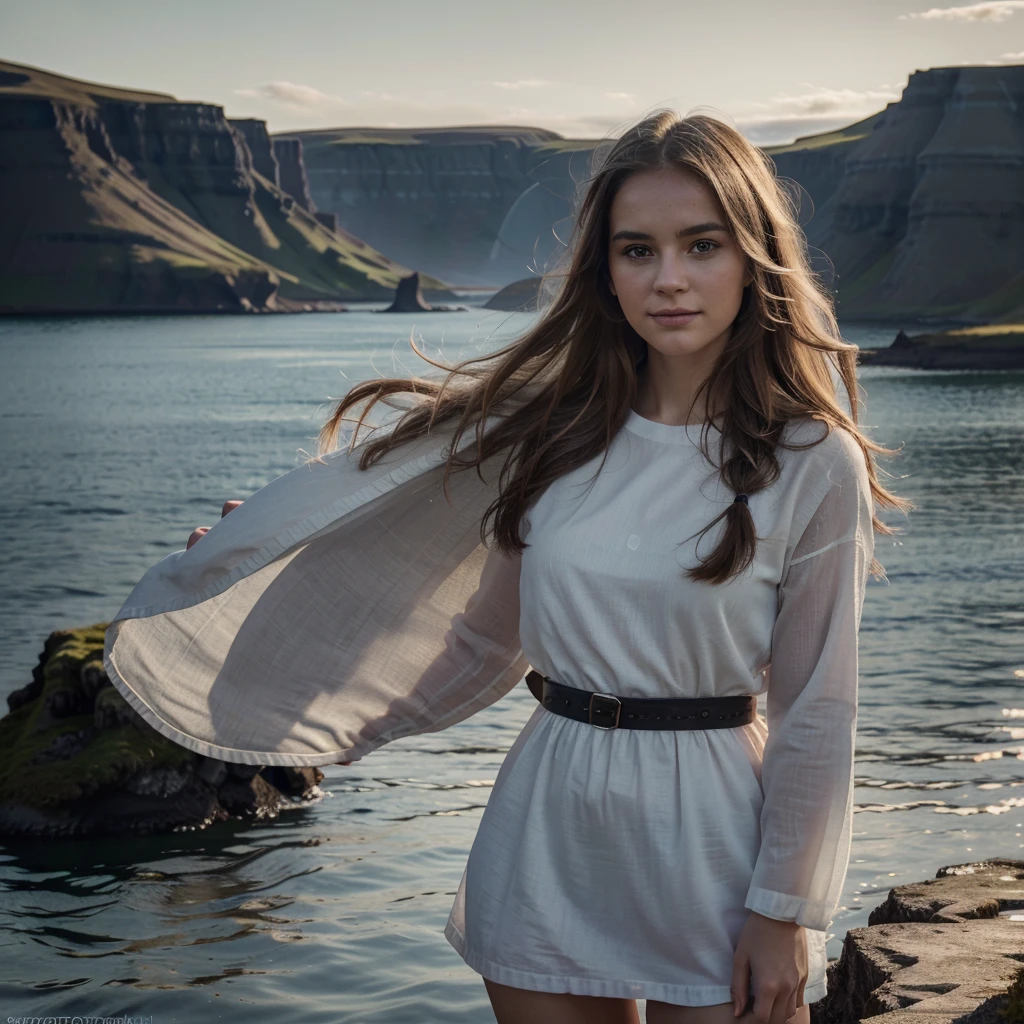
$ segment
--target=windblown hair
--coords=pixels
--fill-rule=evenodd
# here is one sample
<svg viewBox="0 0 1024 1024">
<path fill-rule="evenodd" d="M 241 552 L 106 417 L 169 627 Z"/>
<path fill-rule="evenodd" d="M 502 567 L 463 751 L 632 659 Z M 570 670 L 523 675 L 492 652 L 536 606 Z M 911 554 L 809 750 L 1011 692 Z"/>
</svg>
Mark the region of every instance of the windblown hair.
<svg viewBox="0 0 1024 1024">
<path fill-rule="evenodd" d="M 914 506 L 881 486 L 872 454 L 896 455 L 858 431 L 860 400 L 856 378 L 856 346 L 842 342 L 830 294 L 810 268 L 796 204 L 779 179 L 773 161 L 728 124 L 704 114 L 681 118 L 672 110 L 661 110 L 639 122 L 595 156 L 590 178 L 583 182 L 573 232 L 561 261 L 542 279 L 541 287 L 554 293 L 537 322 L 520 338 L 497 351 L 450 365 L 430 359 L 410 342 L 417 355 L 446 372 L 445 378 L 387 378 L 360 382 L 342 398 L 320 432 L 318 455 L 337 448 L 340 425 L 349 410 L 369 399 L 356 424 L 357 433 L 372 405 L 403 393 L 414 400 L 387 435 L 365 441 L 358 465 L 365 469 L 397 445 L 428 433 L 434 425 L 458 418 L 444 472 L 445 486 L 452 471 L 474 468 L 504 451 L 497 496 L 480 523 L 482 541 L 493 516 L 493 543 L 508 557 L 527 547 L 519 531 L 523 515 L 552 481 L 604 452 L 625 421 L 637 395 L 638 373 L 647 357 L 647 343 L 630 327 L 609 287 L 609 210 L 618 189 L 635 172 L 673 167 L 697 175 L 719 201 L 736 242 L 747 257 L 754 280 L 746 288 L 726 346 L 697 393 L 707 390 L 707 409 L 721 408 L 721 446 L 716 461 L 708 450 L 709 425 L 701 432 L 701 450 L 731 490 L 750 495 L 770 485 L 780 473 L 776 447 L 807 448 L 781 443 L 786 421 L 807 416 L 850 432 L 864 452 L 874 504 L 907 511 Z M 701 537 L 725 516 L 726 524 L 714 549 L 685 573 L 695 580 L 719 584 L 742 572 L 753 560 L 757 538 L 752 514 L 745 503 L 732 502 L 701 531 Z M 515 396 L 514 409 L 486 431 L 483 424 L 498 405 Z M 846 388 L 850 414 L 837 402 L 835 372 Z M 882 535 L 900 532 L 882 522 L 873 511 L 873 529 Z M 477 440 L 460 452 L 462 434 L 472 426 Z M 884 568 L 873 558 L 870 573 L 884 577 Z"/>
</svg>

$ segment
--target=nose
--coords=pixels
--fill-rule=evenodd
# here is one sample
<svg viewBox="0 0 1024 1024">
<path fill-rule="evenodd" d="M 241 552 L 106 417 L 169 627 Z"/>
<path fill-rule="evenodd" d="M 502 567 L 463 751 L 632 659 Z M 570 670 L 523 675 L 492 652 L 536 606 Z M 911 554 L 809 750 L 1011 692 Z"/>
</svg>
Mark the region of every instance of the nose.
<svg viewBox="0 0 1024 1024">
<path fill-rule="evenodd" d="M 689 288 L 685 265 L 685 257 L 674 253 L 671 249 L 667 249 L 658 263 L 654 287 L 656 291 L 668 293 L 681 290 L 685 292 Z"/>
</svg>

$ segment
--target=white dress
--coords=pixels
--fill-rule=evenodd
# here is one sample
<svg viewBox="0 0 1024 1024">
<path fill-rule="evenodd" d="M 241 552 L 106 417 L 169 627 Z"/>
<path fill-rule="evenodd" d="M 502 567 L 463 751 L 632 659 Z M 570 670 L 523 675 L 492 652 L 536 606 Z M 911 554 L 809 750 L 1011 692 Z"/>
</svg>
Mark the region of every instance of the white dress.
<svg viewBox="0 0 1024 1024">
<path fill-rule="evenodd" d="M 862 458 L 849 435 L 836 434 L 810 452 L 779 452 L 784 469 L 775 484 L 749 498 L 760 538 L 753 569 L 723 587 L 691 582 L 679 574 L 695 562 L 695 539 L 683 544 L 731 500 L 698 449 L 700 428 L 660 424 L 631 413 L 598 473 L 599 458 L 552 483 L 530 512 L 521 564 L 507 563 L 505 572 L 519 575 L 521 646 L 534 669 L 573 687 L 635 697 L 696 697 L 767 693 L 771 737 L 763 773 L 761 763 L 768 731 L 762 717 L 743 727 L 711 730 L 600 730 L 537 707 L 502 765 L 482 818 L 445 934 L 472 969 L 502 984 L 543 991 L 651 999 L 693 1006 L 728 1002 L 735 944 L 750 910 L 807 926 L 809 965 L 804 1002 L 826 995 L 825 931 L 843 884 L 849 855 L 857 677 L 856 635 L 871 544 L 871 508 Z M 818 436 L 821 424 L 804 424 L 801 435 Z M 710 550 L 711 533 L 700 544 L 700 553 Z"/>
<path fill-rule="evenodd" d="M 452 425 L 442 425 L 360 471 L 360 447 L 340 449 L 272 480 L 213 526 L 198 545 L 166 555 L 142 576 L 108 626 L 103 663 L 114 686 L 154 730 L 197 753 L 237 763 L 305 766 L 357 760 L 393 739 L 447 728 L 493 703 L 518 684 L 530 666 L 569 685 L 634 696 L 763 694 L 767 717 L 744 727 L 702 731 L 604 731 L 537 709 L 507 756 L 495 783 L 445 933 L 472 968 L 499 982 L 540 990 L 655 999 L 691 1005 L 728 1002 L 733 944 L 749 909 L 806 926 L 810 958 L 805 1003 L 825 995 L 825 933 L 840 899 L 849 857 L 857 690 L 857 634 L 873 540 L 867 471 L 858 445 L 841 429 L 803 451 L 778 450 L 780 476 L 748 501 L 759 536 L 756 561 L 728 585 L 692 584 L 681 573 L 695 562 L 695 534 L 733 499 L 695 447 L 699 429 L 659 424 L 631 413 L 588 493 L 599 459 L 552 484 L 529 512 L 524 556 L 505 559 L 480 539 L 480 518 L 497 494 L 502 455 L 442 482 Z M 824 436 L 824 425 L 809 419 L 788 424 L 785 439 L 805 444 Z M 712 550 L 720 523 L 699 542 L 700 555 Z"/>
</svg>

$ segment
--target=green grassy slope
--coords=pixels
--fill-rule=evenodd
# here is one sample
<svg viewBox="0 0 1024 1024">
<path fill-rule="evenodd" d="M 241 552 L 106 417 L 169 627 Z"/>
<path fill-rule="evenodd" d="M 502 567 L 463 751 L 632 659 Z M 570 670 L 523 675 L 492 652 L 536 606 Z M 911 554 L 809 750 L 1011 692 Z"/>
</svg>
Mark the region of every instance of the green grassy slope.
<svg viewBox="0 0 1024 1024">
<path fill-rule="evenodd" d="M 232 310 L 293 308 L 295 303 L 389 298 L 406 269 L 349 234 L 331 232 L 253 169 L 247 149 L 218 106 L 180 102 L 168 95 L 81 82 L 24 65 L 0 61 L 0 312 Z M 434 295 L 446 292 L 443 282 L 427 278 L 423 285 Z"/>
</svg>

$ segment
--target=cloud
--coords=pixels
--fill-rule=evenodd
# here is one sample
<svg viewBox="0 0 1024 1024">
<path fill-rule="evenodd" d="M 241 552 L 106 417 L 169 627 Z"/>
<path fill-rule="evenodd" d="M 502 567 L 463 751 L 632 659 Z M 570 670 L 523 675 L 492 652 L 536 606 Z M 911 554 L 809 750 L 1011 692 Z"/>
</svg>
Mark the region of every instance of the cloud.
<svg viewBox="0 0 1024 1024">
<path fill-rule="evenodd" d="M 1013 16 L 1016 11 L 1024 9 L 1024 0 L 988 0 L 984 2 L 964 6 L 944 8 L 931 8 L 924 11 L 899 15 L 899 20 L 943 20 L 963 22 L 1001 22 Z"/>
<path fill-rule="evenodd" d="M 796 95 L 780 93 L 766 101 L 749 103 L 748 107 L 784 115 L 809 117 L 827 114 L 836 115 L 849 113 L 858 116 L 864 116 L 878 109 L 886 103 L 899 98 L 901 90 L 888 85 L 879 85 L 872 89 L 865 90 L 818 88 L 811 86 L 810 91 Z"/>
<path fill-rule="evenodd" d="M 1003 66 L 1020 64 L 1024 63 L 1024 51 L 1015 53 L 1005 53 L 994 59 L 980 60 L 963 60 L 951 63 L 948 66 L 974 67 L 979 66 Z"/>
<path fill-rule="evenodd" d="M 234 94 L 243 98 L 266 100 L 294 108 L 309 110 L 330 107 L 347 106 L 347 101 L 341 97 L 327 94 L 309 86 L 283 81 L 274 81 L 253 89 L 235 89 Z"/>
<path fill-rule="evenodd" d="M 536 79 L 526 79 L 528 80 L 506 81 L 491 81 L 489 84 L 495 87 L 507 90 L 515 90 L 541 88 L 557 84 L 548 80 Z"/>
<path fill-rule="evenodd" d="M 837 129 L 858 121 L 884 108 L 887 103 L 898 100 L 903 87 L 881 84 L 867 90 L 835 89 L 804 83 L 808 90 L 800 94 L 781 93 L 764 101 L 750 103 L 734 114 L 735 127 L 749 139 L 759 145 L 772 145 L 788 143 L 798 137 Z"/>
<path fill-rule="evenodd" d="M 609 138 L 620 134 L 646 111 L 623 115 L 623 103 L 635 104 L 635 94 L 613 91 L 602 93 L 592 112 L 552 113 L 527 104 L 534 94 L 514 92 L 504 97 L 514 102 L 457 101 L 425 95 L 406 97 L 369 89 L 355 90 L 349 98 L 328 94 L 309 86 L 277 81 L 253 89 L 235 89 L 235 96 L 245 104 L 244 115 L 266 118 L 274 132 L 352 125 L 372 125 L 384 128 L 403 128 L 482 125 L 526 125 L 552 130 L 568 138 L 585 139 Z M 799 137 L 844 127 L 884 108 L 887 102 L 898 99 L 902 86 L 880 84 L 866 90 L 832 89 L 803 82 L 804 92 L 790 94 L 784 93 L 728 111 L 713 111 L 758 145 L 785 144 Z"/>
<path fill-rule="evenodd" d="M 797 117 L 792 116 L 758 119 L 736 119 L 735 128 L 750 141 L 760 146 L 786 145 L 802 137 L 836 130 L 862 119 L 862 116 L 836 116 Z"/>
</svg>

